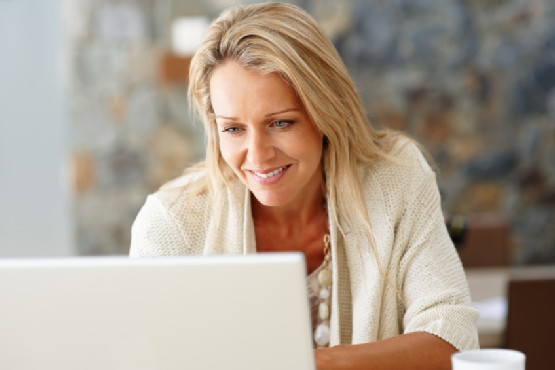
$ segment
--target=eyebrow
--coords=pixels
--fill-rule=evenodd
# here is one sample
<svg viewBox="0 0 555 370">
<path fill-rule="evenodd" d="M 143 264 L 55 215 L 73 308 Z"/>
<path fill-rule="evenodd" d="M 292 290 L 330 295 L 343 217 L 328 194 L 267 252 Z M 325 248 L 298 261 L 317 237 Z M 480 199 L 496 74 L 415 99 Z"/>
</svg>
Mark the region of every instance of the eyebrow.
<svg viewBox="0 0 555 370">
<path fill-rule="evenodd" d="M 292 111 L 299 111 L 299 109 L 295 108 L 289 108 L 276 112 L 267 114 L 264 116 L 265 118 L 280 114 Z M 236 117 L 227 117 L 218 115 L 214 118 L 219 118 L 231 120 L 235 121 L 239 119 Z"/>
</svg>

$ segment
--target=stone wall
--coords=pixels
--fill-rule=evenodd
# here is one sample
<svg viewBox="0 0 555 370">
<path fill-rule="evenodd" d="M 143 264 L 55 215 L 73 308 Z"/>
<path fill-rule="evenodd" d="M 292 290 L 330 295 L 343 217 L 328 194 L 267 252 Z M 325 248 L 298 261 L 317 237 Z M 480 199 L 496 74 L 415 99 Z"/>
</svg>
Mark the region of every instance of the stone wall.
<svg viewBox="0 0 555 370">
<path fill-rule="evenodd" d="M 160 185 L 179 174 L 187 165 L 202 158 L 204 149 L 203 133 L 190 114 L 186 100 L 186 86 L 166 84 L 160 78 L 160 60 L 169 47 L 170 22 L 178 15 L 187 15 L 171 1 L 122 1 L 68 0 L 65 7 L 70 51 L 68 65 L 70 74 L 68 81 L 71 127 L 72 159 L 76 236 L 79 253 L 86 255 L 127 253 L 130 242 L 130 227 L 147 194 L 154 192 Z M 189 7 L 192 15 L 204 12 L 200 0 L 197 7 Z"/>
<path fill-rule="evenodd" d="M 312 13 L 335 43 L 359 89 L 374 125 L 406 131 L 423 144 L 437 162 L 445 211 L 469 214 L 490 212 L 505 214 L 512 223 L 513 263 L 555 262 L 555 37 L 555 0 L 375 0 L 359 1 L 303 0 L 294 2 Z M 215 0 L 209 1 L 148 0 L 122 1 L 66 0 L 66 12 L 70 49 L 68 90 L 71 109 L 74 180 L 74 207 L 79 251 L 83 254 L 126 253 L 129 245 L 129 229 L 147 194 L 153 192 L 165 181 L 180 173 L 186 165 L 202 158 L 204 144 L 202 131 L 187 109 L 185 85 L 165 83 L 159 76 L 160 60 L 169 49 L 169 31 L 172 20 L 180 16 L 206 15 L 212 18 L 236 1 Z"/>
<path fill-rule="evenodd" d="M 515 264 L 555 261 L 555 203 L 555 151 L 555 1 L 416 1 L 358 1 L 353 3 L 353 21 L 350 28 L 335 37 L 335 43 L 346 61 L 376 124 L 405 130 L 427 147 L 439 166 L 439 181 L 446 211 L 467 214 L 490 212 L 506 214 L 512 224 Z"/>
</svg>

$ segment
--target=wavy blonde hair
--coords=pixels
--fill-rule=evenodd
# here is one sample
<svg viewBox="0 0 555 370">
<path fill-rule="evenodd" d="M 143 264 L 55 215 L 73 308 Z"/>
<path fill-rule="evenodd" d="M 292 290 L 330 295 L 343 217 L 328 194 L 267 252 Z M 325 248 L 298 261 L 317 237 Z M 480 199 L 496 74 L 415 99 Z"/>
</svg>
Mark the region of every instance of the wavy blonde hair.
<svg viewBox="0 0 555 370">
<path fill-rule="evenodd" d="M 277 73 L 291 84 L 301 101 L 309 117 L 319 131 L 325 135 L 325 144 L 322 158 L 329 215 L 340 225 L 339 214 L 355 229 L 355 220 L 361 223 L 381 273 L 374 236 L 364 199 L 361 182 L 357 168 L 360 164 L 384 160 L 398 161 L 387 154 L 402 135 L 393 131 L 375 131 L 370 124 L 358 93 L 340 57 L 329 39 L 311 16 L 296 6 L 282 3 L 266 3 L 234 7 L 223 12 L 210 26 L 204 41 L 197 50 L 192 60 L 189 73 L 189 98 L 204 122 L 207 138 L 206 160 L 188 171 L 204 168 L 207 174 L 196 194 L 208 191 L 212 200 L 212 214 L 217 216 L 222 189 L 235 174 L 223 159 L 219 149 L 219 138 L 209 91 L 209 82 L 214 70 L 228 61 L 237 62 L 245 68 L 265 73 Z"/>
</svg>

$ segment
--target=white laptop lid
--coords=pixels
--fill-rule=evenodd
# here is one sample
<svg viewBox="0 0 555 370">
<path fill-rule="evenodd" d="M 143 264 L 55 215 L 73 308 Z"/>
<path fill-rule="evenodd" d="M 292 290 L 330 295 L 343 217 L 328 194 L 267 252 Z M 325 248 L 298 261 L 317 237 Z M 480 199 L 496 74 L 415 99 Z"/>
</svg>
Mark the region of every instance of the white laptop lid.
<svg viewBox="0 0 555 370">
<path fill-rule="evenodd" d="M 314 364 L 309 316 L 304 255 L 292 253 L 237 256 L 185 257 L 146 259 L 129 259 L 124 257 L 27 260 L 0 260 L 0 369 L 20 370 L 27 369 L 85 370 L 158 369 L 264 369 L 313 370 Z"/>
</svg>

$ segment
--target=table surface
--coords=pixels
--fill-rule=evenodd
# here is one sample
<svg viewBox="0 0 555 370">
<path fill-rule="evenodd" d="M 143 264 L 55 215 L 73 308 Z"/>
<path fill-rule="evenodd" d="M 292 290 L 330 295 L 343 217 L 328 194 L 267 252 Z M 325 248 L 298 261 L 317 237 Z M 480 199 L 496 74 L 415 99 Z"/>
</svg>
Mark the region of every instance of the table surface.
<svg viewBox="0 0 555 370">
<path fill-rule="evenodd" d="M 507 294 L 507 288 L 511 270 L 508 268 L 486 268 L 482 269 L 468 269 L 465 271 L 468 282 L 471 298 L 473 302 L 479 302 L 494 298 L 501 297 L 506 298 Z M 488 318 L 480 317 L 477 322 L 477 326 L 481 348 L 500 348 L 503 344 L 503 338 L 505 327 L 505 317 L 493 318 Z"/>
<path fill-rule="evenodd" d="M 465 271 L 468 283 L 472 301 L 475 303 L 490 300 L 495 298 L 506 299 L 509 279 L 520 280 L 555 279 L 555 265 L 543 265 L 541 266 L 536 266 L 496 268 L 476 268 L 472 269 L 468 268 Z M 482 348 L 500 348 L 503 344 L 504 334 L 506 323 L 506 314 L 495 318 L 491 315 L 490 317 L 480 317 L 477 322 L 480 344 Z"/>
</svg>

